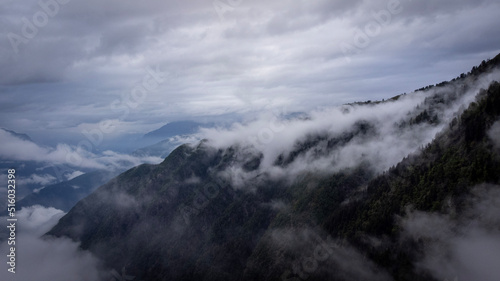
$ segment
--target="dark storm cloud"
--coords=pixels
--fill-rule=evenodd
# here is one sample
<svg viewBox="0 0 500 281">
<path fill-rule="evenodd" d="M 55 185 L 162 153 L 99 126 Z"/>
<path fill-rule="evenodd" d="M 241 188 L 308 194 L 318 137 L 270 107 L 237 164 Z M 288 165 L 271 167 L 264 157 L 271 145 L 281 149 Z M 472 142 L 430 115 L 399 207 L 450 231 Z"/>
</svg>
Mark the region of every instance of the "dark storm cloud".
<svg viewBox="0 0 500 281">
<path fill-rule="evenodd" d="M 500 39 L 497 35 L 499 3 L 490 0 L 476 1 L 418 1 L 400 0 L 352 1 L 229 1 L 102 1 L 50 0 L 21 2 L 4 0 L 0 14 L 0 76 L 2 108 L 2 126 L 25 131 L 54 128 L 63 118 L 65 123 L 57 128 L 76 128 L 83 123 L 96 123 L 110 118 L 133 123 L 139 120 L 150 125 L 188 116 L 211 115 L 248 112 L 287 105 L 292 110 L 307 110 L 324 104 L 338 104 L 357 100 L 380 99 L 452 78 L 486 58 L 494 56 L 500 49 Z M 157 67 L 173 76 L 145 97 L 144 101 L 126 116 L 111 109 L 112 102 L 129 94 L 145 74 L 145 67 Z M 355 45 L 361 31 L 368 40 L 359 46 Z M 390 11 L 390 20 L 379 16 Z M 342 47 L 346 44 L 352 47 L 347 53 Z"/>
</svg>

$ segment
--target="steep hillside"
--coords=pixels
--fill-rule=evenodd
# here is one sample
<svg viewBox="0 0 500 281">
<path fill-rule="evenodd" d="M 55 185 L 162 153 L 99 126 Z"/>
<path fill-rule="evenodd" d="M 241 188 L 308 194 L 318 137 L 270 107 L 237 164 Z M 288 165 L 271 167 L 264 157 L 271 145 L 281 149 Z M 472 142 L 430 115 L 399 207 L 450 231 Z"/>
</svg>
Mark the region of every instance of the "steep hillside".
<svg viewBox="0 0 500 281">
<path fill-rule="evenodd" d="M 401 243 L 402 228 L 397 219 L 406 215 L 409 209 L 413 210 L 456 214 L 457 218 L 466 208 L 467 202 L 472 196 L 473 187 L 487 183 L 500 190 L 500 152 L 495 146 L 499 139 L 493 140 L 487 132 L 495 122 L 500 122 L 500 83 L 495 83 L 486 91 L 482 91 L 468 109 L 431 143 L 417 153 L 410 156 L 388 171 L 366 183 L 360 192 L 343 194 L 339 186 L 350 187 L 334 176 L 330 181 L 320 184 L 307 196 L 299 196 L 292 211 L 279 213 L 273 221 L 264 238 L 256 248 L 248 264 L 247 273 L 254 280 L 278 280 L 284 275 L 286 280 L 308 276 L 308 280 L 351 280 L 346 269 L 342 273 L 342 262 L 338 261 L 329 265 L 341 267 L 335 272 L 330 272 L 325 265 L 311 275 L 302 268 L 292 273 L 293 261 L 301 261 L 301 257 L 313 254 L 316 245 L 310 242 L 310 236 L 319 235 L 326 241 L 328 236 L 333 237 L 335 242 L 330 241 L 331 247 L 337 251 L 340 246 L 357 248 L 357 253 L 367 257 L 390 274 L 395 280 L 434 280 L 431 276 L 416 270 L 414 266 L 423 251 L 417 240 Z M 367 280 L 386 279 L 372 271 Z M 276 237 L 285 237 L 291 240 L 289 244 L 280 244 Z M 304 220 L 304 214 L 309 212 L 315 215 Z M 310 182 L 306 178 L 301 185 L 306 185 Z M 361 186 L 358 181 L 350 186 Z M 374 264 L 364 264 L 365 269 Z"/>
<path fill-rule="evenodd" d="M 259 229 L 265 229 L 273 213 L 260 211 L 259 204 L 272 197 L 275 190 L 270 187 L 257 194 L 247 194 L 235 191 L 224 183 L 216 181 L 211 170 L 206 167 L 219 167 L 227 165 L 232 157 L 230 152 L 216 151 L 202 143 L 194 148 L 183 146 L 177 149 L 159 166 L 143 165 L 126 172 L 102 187 L 73 208 L 49 234 L 58 236 L 63 234 L 82 241 L 82 247 L 91 249 L 104 258 L 110 266 L 130 265 L 128 269 L 142 278 L 153 279 L 163 276 L 170 279 L 195 278 L 212 274 L 216 275 L 236 276 L 243 271 L 244 262 L 251 252 L 254 241 L 258 241 L 260 236 Z M 218 264 L 218 268 L 212 268 L 210 260 Z"/>
</svg>

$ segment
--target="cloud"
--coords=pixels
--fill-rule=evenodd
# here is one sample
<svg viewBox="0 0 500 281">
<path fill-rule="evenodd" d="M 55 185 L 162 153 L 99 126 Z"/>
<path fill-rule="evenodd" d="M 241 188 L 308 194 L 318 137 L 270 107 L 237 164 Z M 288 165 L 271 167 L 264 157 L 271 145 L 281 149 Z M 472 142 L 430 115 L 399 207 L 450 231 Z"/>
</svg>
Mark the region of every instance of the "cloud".
<svg viewBox="0 0 500 281">
<path fill-rule="evenodd" d="M 81 168 L 100 169 L 121 169 L 138 165 L 145 162 L 152 163 L 160 163 L 162 159 L 155 157 L 135 157 L 128 155 L 122 154 L 107 150 L 98 155 L 88 151 L 82 146 L 75 147 L 65 144 L 59 144 L 54 148 L 40 146 L 32 142 L 19 139 L 4 131 L 0 131 L 0 138 L 3 144 L 0 150 L 0 157 L 4 159 L 23 161 L 33 161 L 55 165 L 63 164 Z"/>
<path fill-rule="evenodd" d="M 500 6 L 497 0 L 427 2 L 400 0 L 401 12 L 392 16 L 390 22 L 363 47 L 346 56 L 341 47 L 342 43 L 352 44 L 358 31 L 375 22 L 373 12 L 384 10 L 391 1 L 290 1 L 246 1 L 227 10 L 221 19 L 212 1 L 151 1 L 119 3 L 115 0 L 78 2 L 70 1 L 60 7 L 27 43 L 20 43 L 16 54 L 9 40 L 8 34 L 22 35 L 24 18 L 31 22 L 36 13 L 43 10 L 36 0 L 19 2 L 9 1 L 0 13 L 3 17 L 0 45 L 1 120 L 0 125 L 23 131 L 43 132 L 47 129 L 59 134 L 83 123 L 94 123 L 103 120 L 118 119 L 122 122 L 143 121 L 147 125 L 190 116 L 202 116 L 233 113 L 243 114 L 270 107 L 288 105 L 294 110 L 308 110 L 324 105 L 336 105 L 357 100 L 378 99 L 451 78 L 461 72 L 465 72 L 480 61 L 499 52 L 500 39 L 496 36 Z M 126 118 L 109 107 L 114 101 L 128 95 L 141 80 L 147 66 L 157 66 L 167 73 L 175 74 L 147 96 L 139 107 L 131 108 Z"/>
<path fill-rule="evenodd" d="M 0 278 L 3 280 L 17 280 L 21 281 L 30 280 L 45 280 L 64 281 L 68 280 L 83 281 L 96 281 L 101 280 L 102 274 L 100 267 L 100 262 L 88 252 L 79 249 L 79 244 L 72 241 L 66 238 L 40 238 L 40 236 L 55 225 L 64 214 L 62 211 L 52 208 L 46 208 L 39 206 L 33 206 L 28 208 L 24 208 L 17 212 L 18 221 L 16 225 L 16 273 L 12 275 L 7 269 L 0 271 Z M 1 253 L 9 253 L 10 247 L 5 240 L 0 246 Z M 3 264 L 6 264 L 7 260 L 6 254 L 0 258 Z M 1 220 L 6 221 L 5 216 Z"/>
<path fill-rule="evenodd" d="M 267 207 L 275 211 L 286 211 L 290 208 L 289 207 L 283 200 L 272 200 L 271 202 L 267 203 L 263 203 L 262 206 Z"/>
<path fill-rule="evenodd" d="M 494 144 L 496 148 L 500 150 L 500 121 L 498 121 L 494 123 L 488 132 L 488 135 Z"/>
<path fill-rule="evenodd" d="M 22 178 L 21 181 L 25 184 L 31 184 L 48 185 L 56 182 L 57 180 L 55 177 L 49 174 L 41 175 L 33 174 L 28 178 Z"/>
<path fill-rule="evenodd" d="M 499 186 L 489 185 L 484 185 L 474 188 L 472 197 L 466 203 L 467 209 L 458 217 L 449 215 L 414 211 L 409 213 L 401 222 L 404 232 L 404 239 L 411 239 L 423 242 L 423 257 L 416 265 L 419 270 L 423 270 L 430 273 L 439 280 L 480 280 L 491 281 L 500 279 L 500 270 L 496 261 L 500 260 L 500 231 L 498 227 L 500 220 L 500 191 Z"/>
<path fill-rule="evenodd" d="M 66 175 L 66 178 L 68 181 L 73 179 L 79 176 L 84 174 L 84 172 L 79 171 L 75 171 L 70 174 Z"/>
<path fill-rule="evenodd" d="M 62 211 L 51 207 L 47 208 L 41 206 L 35 205 L 37 206 L 25 207 L 23 208 L 16 213 L 17 218 L 19 222 L 19 232 L 36 236 L 41 236 L 53 227 L 65 213 Z"/>
<path fill-rule="evenodd" d="M 464 110 L 474 100 L 480 88 L 486 88 L 500 74 L 496 72 L 484 76 L 474 81 L 470 79 L 467 89 L 462 86 L 462 82 L 451 83 L 445 87 L 437 87 L 424 92 L 420 91 L 401 96 L 398 100 L 374 104 L 336 106 L 314 111 L 304 116 L 288 118 L 270 113 L 264 114 L 255 120 L 245 123 L 236 123 L 230 128 L 204 128 L 200 130 L 200 138 L 208 139 L 207 144 L 219 149 L 235 148 L 234 165 L 231 165 L 220 175 L 232 181 L 234 187 L 238 188 L 260 182 L 265 179 L 284 179 L 291 180 L 305 172 L 329 173 L 356 167 L 361 163 L 366 164 L 376 173 L 381 173 L 399 162 L 410 153 L 414 153 L 432 141 L 437 134 L 447 128 L 448 124 Z M 417 123 L 418 116 L 425 113 L 436 120 Z M 246 164 L 256 160 L 256 168 L 249 170 Z"/>
</svg>

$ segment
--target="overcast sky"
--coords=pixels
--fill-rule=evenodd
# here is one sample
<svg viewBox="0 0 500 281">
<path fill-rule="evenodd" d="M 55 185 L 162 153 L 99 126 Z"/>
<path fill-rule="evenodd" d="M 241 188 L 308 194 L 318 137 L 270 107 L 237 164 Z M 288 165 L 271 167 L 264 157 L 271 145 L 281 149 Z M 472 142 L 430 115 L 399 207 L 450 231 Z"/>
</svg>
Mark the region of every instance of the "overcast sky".
<svg viewBox="0 0 500 281">
<path fill-rule="evenodd" d="M 154 0 L 137 1 L 119 0 L 0 0 L 0 125 L 16 131 L 59 138 L 63 134 L 79 135 L 83 129 L 89 130 L 105 120 L 111 120 L 115 126 L 112 134 L 143 133 L 173 120 L 199 118 L 224 114 L 239 114 L 285 107 L 288 111 L 305 111 L 318 107 L 371 99 L 380 99 L 453 78 L 485 59 L 492 58 L 500 52 L 500 2 L 495 0 L 399 0 L 345 1 L 323 0 L 280 0 L 274 1 L 252 0 L 192 0 L 188 1 Z"/>
</svg>

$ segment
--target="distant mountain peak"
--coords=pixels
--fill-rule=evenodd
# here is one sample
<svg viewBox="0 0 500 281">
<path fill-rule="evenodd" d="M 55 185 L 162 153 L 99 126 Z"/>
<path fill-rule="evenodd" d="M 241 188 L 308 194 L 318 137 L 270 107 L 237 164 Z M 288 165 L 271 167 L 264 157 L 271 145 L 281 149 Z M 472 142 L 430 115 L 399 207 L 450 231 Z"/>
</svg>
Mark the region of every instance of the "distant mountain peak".
<svg viewBox="0 0 500 281">
<path fill-rule="evenodd" d="M 199 123 L 194 121 L 184 120 L 186 121 L 177 121 L 168 123 L 160 128 L 156 130 L 150 132 L 144 135 L 144 138 L 166 139 L 167 138 L 179 135 L 183 135 L 196 133 L 197 130 L 201 127 L 211 126 L 208 124 Z"/>
<path fill-rule="evenodd" d="M 5 128 L 2 128 L 0 129 L 10 134 L 15 137 L 25 141 L 33 142 L 33 141 L 28 135 L 15 132 L 16 131 L 9 130 Z"/>
</svg>

